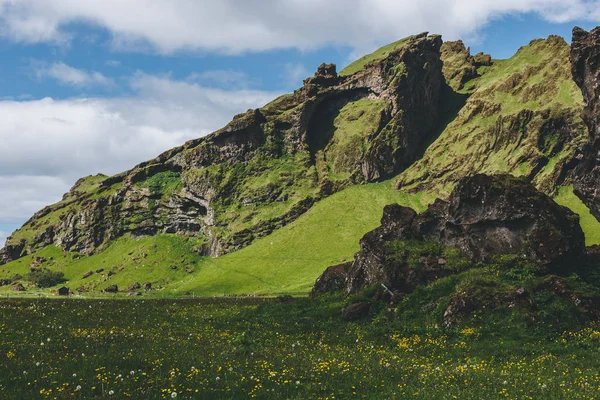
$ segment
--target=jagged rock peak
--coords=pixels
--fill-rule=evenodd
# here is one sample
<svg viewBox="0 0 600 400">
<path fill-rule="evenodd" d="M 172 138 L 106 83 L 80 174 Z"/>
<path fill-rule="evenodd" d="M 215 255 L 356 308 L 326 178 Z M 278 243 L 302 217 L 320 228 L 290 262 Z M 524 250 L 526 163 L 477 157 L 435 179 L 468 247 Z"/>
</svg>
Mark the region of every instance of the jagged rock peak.
<svg viewBox="0 0 600 400">
<path fill-rule="evenodd" d="M 578 27 L 574 27 L 572 34 L 571 57 L 571 67 L 573 78 L 577 85 L 581 88 L 585 104 L 584 113 L 584 117 L 590 129 L 590 134 L 597 138 L 600 133 L 598 130 L 598 121 L 600 117 L 600 103 L 598 100 L 600 96 L 600 26 L 588 32 Z"/>
</svg>

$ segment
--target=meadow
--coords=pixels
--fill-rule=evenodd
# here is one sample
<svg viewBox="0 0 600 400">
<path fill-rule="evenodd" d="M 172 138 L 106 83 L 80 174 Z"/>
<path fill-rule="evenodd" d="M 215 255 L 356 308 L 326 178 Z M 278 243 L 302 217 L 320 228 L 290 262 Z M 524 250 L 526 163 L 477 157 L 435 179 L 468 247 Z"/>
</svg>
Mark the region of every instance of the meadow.
<svg viewBox="0 0 600 400">
<path fill-rule="evenodd" d="M 451 399 L 594 399 L 600 397 L 600 326 L 596 323 L 571 331 L 548 332 L 534 326 L 528 329 L 506 326 L 500 333 L 476 323 L 478 317 L 457 328 L 440 328 L 423 320 L 411 323 L 387 316 L 385 308 L 377 316 L 358 322 L 344 322 L 340 316 L 344 300 L 340 295 L 315 299 L 210 298 L 178 300 L 143 299 L 137 300 L 103 299 L 0 299 L 0 399 L 238 399 L 253 398 L 276 399 Z"/>
</svg>

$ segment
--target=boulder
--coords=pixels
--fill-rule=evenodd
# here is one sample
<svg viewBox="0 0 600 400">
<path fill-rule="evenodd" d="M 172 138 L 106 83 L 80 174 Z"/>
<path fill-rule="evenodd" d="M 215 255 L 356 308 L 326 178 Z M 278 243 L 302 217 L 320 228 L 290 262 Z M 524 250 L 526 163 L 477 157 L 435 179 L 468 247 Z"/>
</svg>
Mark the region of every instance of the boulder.
<svg viewBox="0 0 600 400">
<path fill-rule="evenodd" d="M 380 227 L 368 233 L 361 239 L 360 250 L 347 274 L 345 286 L 346 293 L 353 293 L 373 283 L 383 283 L 393 291 L 410 292 L 418 285 L 427 283 L 449 274 L 444 267 L 447 261 L 436 256 L 425 254 L 421 255 L 419 268 L 412 268 L 403 258 L 390 261 L 391 253 L 390 244 L 396 241 L 434 242 L 457 250 L 461 256 L 473 262 L 488 262 L 501 255 L 515 255 L 536 264 L 548 271 L 563 271 L 574 270 L 583 264 L 586 252 L 583 232 L 580 228 L 577 215 L 556 203 L 548 196 L 538 191 L 526 179 L 505 175 L 490 176 L 480 174 L 460 180 L 447 201 L 437 200 L 426 211 L 419 215 L 412 209 L 395 204 L 385 207 Z M 326 282 L 319 282 L 319 287 L 325 286 Z"/>
<path fill-rule="evenodd" d="M 144 291 L 148 292 L 152 290 L 152 284 L 149 282 L 145 282 L 141 287 Z"/>
<path fill-rule="evenodd" d="M 24 291 L 26 290 L 24 286 L 20 282 L 16 282 L 11 286 L 11 290 L 14 291 Z"/>
<path fill-rule="evenodd" d="M 118 286 L 115 284 L 114 284 L 107 287 L 103 290 L 103 292 L 108 293 L 117 293 L 118 291 Z"/>
<path fill-rule="evenodd" d="M 367 316 L 369 312 L 370 308 L 370 304 L 366 302 L 355 303 L 350 305 L 344 309 L 343 315 L 343 319 L 347 321 L 357 320 Z"/>
<path fill-rule="evenodd" d="M 141 286 L 139 282 L 136 282 L 128 287 L 128 290 L 131 292 L 137 290 L 141 288 Z"/>
<path fill-rule="evenodd" d="M 85 273 L 82 277 L 84 279 L 85 279 L 94 274 L 94 272 L 93 271 L 89 271 Z"/>
<path fill-rule="evenodd" d="M 332 266 L 326 269 L 323 273 L 316 281 L 313 287 L 311 294 L 312 297 L 328 293 L 339 291 L 344 288 L 348 269 L 352 266 L 352 262 Z"/>
</svg>

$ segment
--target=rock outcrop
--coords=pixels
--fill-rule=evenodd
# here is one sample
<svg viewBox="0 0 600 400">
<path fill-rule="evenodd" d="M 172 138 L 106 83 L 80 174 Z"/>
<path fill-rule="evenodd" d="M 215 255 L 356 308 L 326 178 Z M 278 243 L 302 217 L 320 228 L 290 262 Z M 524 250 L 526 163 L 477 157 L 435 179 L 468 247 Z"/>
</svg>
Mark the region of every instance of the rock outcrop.
<svg viewBox="0 0 600 400">
<path fill-rule="evenodd" d="M 582 115 L 588 127 L 590 136 L 590 143 L 583 152 L 577 155 L 574 176 L 574 192 L 589 208 L 596 219 L 600 220 L 600 85 L 600 26 L 589 32 L 577 27 L 573 31 L 571 50 L 571 68 L 574 81 L 581 89 L 585 104 Z"/>
<path fill-rule="evenodd" d="M 410 208 L 394 204 L 385 207 L 380 227 L 368 233 L 361 239 L 360 248 L 347 274 L 345 286 L 346 293 L 354 293 L 371 284 L 382 283 L 393 291 L 410 292 L 419 284 L 426 284 L 450 273 L 445 266 L 446 260 L 424 254 L 418 261 L 420 267 L 414 268 L 393 245 L 397 242 L 412 241 L 423 243 L 437 243 L 447 248 L 456 249 L 461 256 L 473 263 L 492 261 L 496 256 L 513 255 L 538 265 L 546 271 L 576 270 L 584 262 L 585 250 L 584 235 L 579 225 L 577 215 L 554 202 L 551 198 L 540 192 L 525 179 L 507 175 L 489 176 L 480 174 L 463 179 L 455 188 L 448 201 L 438 200 L 420 215 Z"/>
<path fill-rule="evenodd" d="M 478 72 L 478 68 L 482 66 L 488 66 L 492 65 L 492 60 L 490 55 L 481 53 L 472 56 L 470 52 L 470 48 L 466 48 L 462 40 L 454 41 L 444 42 L 441 48 L 443 62 L 443 71 L 445 78 L 452 87 L 456 90 L 463 89 L 465 83 L 479 76 Z"/>
</svg>

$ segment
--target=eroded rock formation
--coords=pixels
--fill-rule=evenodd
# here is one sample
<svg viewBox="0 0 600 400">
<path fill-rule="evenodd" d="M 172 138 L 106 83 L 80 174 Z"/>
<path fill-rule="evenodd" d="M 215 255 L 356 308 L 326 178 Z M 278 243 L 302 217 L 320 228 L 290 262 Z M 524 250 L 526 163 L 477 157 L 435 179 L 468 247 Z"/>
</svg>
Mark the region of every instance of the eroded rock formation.
<svg viewBox="0 0 600 400">
<path fill-rule="evenodd" d="M 513 255 L 538 265 L 547 271 L 576 270 L 582 263 L 586 253 L 583 233 L 579 225 L 577 215 L 556 203 L 549 197 L 538 191 L 525 179 L 507 175 L 489 176 L 480 174 L 463 179 L 455 188 L 448 201 L 436 200 L 422 215 L 409 208 L 394 204 L 385 207 L 380 227 L 366 234 L 360 241 L 360 249 L 347 273 L 345 287 L 346 293 L 354 293 L 371 284 L 382 283 L 393 291 L 410 292 L 418 285 L 426 284 L 451 273 L 445 266 L 447 260 L 425 255 L 418 260 L 418 269 L 411 265 L 398 251 L 395 242 L 414 241 L 422 243 L 438 243 L 445 247 L 456 249 L 460 255 L 474 264 L 481 261 L 490 263 L 496 256 Z M 327 287 L 322 278 L 319 287 Z"/>
</svg>

